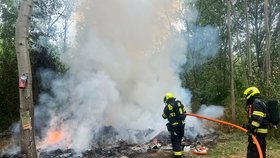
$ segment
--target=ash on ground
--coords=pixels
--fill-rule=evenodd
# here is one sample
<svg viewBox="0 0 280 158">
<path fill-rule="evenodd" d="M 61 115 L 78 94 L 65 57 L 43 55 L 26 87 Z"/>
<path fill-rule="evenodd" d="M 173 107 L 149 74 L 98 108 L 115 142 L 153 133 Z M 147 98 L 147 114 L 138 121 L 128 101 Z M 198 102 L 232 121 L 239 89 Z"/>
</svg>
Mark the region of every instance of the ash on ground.
<svg viewBox="0 0 280 158">
<path fill-rule="evenodd" d="M 105 126 L 100 129 L 99 135 L 94 135 L 96 142 L 92 144 L 91 148 L 81 153 L 77 153 L 72 149 L 58 149 L 51 151 L 38 150 L 39 158 L 124 158 L 157 157 L 165 158 L 171 157 L 172 149 L 169 132 L 167 131 L 162 131 L 155 136 L 151 137 L 155 131 L 151 129 L 145 130 L 130 130 L 130 133 L 133 133 L 134 136 L 128 139 L 124 140 L 120 139 L 120 135 L 114 127 L 110 126 Z M 188 133 L 192 132 L 190 127 L 185 130 L 185 136 L 182 142 L 183 149 L 191 149 L 199 145 L 211 146 L 217 143 L 218 134 L 214 130 L 210 128 L 202 135 L 198 133 L 195 137 Z M 16 158 L 20 157 L 19 154 L 7 154 L 0 153 L 1 158 Z M 144 142 L 136 142 L 137 139 Z M 189 152 L 189 150 L 185 150 L 185 152 Z"/>
</svg>

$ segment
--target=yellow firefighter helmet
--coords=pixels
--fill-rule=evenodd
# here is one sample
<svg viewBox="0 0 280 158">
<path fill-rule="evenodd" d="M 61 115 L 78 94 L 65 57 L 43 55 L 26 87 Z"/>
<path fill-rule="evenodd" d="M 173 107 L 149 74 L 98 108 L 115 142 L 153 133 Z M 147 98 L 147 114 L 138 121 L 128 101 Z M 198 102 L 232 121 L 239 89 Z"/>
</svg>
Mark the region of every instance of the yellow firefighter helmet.
<svg viewBox="0 0 280 158">
<path fill-rule="evenodd" d="M 168 99 L 173 98 L 175 98 L 173 94 L 169 92 L 167 93 L 166 94 L 164 98 L 164 103 L 166 103 Z"/>
<path fill-rule="evenodd" d="M 259 89 L 253 86 L 248 88 L 244 91 L 244 96 L 247 100 L 251 97 L 257 94 L 261 94 L 260 93 Z"/>
</svg>

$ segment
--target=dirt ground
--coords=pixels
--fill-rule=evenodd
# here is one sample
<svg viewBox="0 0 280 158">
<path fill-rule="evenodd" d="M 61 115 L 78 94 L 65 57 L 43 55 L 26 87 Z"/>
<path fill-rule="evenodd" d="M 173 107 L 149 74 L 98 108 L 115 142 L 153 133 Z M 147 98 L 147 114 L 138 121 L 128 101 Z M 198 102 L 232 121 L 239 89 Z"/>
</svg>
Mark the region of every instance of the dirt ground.
<svg viewBox="0 0 280 158">
<path fill-rule="evenodd" d="M 148 153 L 137 156 L 134 158 L 173 158 L 173 156 L 171 152 L 158 152 L 156 153 Z M 189 158 L 200 158 L 198 157 L 204 158 L 208 158 L 207 155 L 202 155 L 204 156 L 200 155 L 200 156 L 190 153 L 184 153 L 184 157 Z"/>
<path fill-rule="evenodd" d="M 208 154 L 206 155 L 196 155 L 190 152 L 186 153 L 184 153 L 185 157 L 190 158 L 226 158 L 224 157 L 231 158 L 242 158 L 246 157 L 246 149 L 247 143 L 246 136 L 243 135 L 243 133 L 233 133 L 229 134 L 221 133 L 217 141 L 218 143 L 206 147 L 209 147 Z M 155 150 L 150 152 L 134 155 L 129 157 L 125 156 L 119 157 L 122 158 L 171 158 L 173 157 L 171 149 L 170 151 L 160 150 Z M 267 142 L 267 158 L 279 158 L 280 152 L 280 143 L 275 139 L 268 139 Z M 0 156 L 1 154 L 1 150 L 9 143 L 9 139 L 5 138 L 0 138 Z"/>
</svg>

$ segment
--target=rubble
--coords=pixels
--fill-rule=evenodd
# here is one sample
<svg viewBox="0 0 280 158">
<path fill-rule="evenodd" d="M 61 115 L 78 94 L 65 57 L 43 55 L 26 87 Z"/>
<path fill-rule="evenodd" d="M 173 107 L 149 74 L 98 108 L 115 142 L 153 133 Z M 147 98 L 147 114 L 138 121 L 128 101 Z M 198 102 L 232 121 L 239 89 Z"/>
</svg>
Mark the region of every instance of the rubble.
<svg viewBox="0 0 280 158">
<path fill-rule="evenodd" d="M 73 149 L 69 149 L 61 150 L 63 149 L 58 149 L 51 151 L 38 151 L 39 158 L 139 158 L 144 155 L 148 158 L 147 154 L 152 155 L 156 157 L 157 153 L 161 155 L 160 157 L 168 157 L 168 154 L 172 153 L 172 148 L 169 133 L 168 131 L 163 131 L 158 134 L 154 137 L 147 141 L 148 138 L 153 131 L 152 129 L 144 130 L 130 130 L 130 134 L 132 132 L 135 138 L 130 138 L 124 140 L 120 138 L 119 134 L 116 129 L 110 126 L 103 126 L 98 133 L 94 135 L 94 139 L 99 141 L 93 141 L 91 148 L 81 153 L 76 153 Z M 215 144 L 218 137 L 218 134 L 213 130 L 209 130 L 207 134 L 202 135 L 198 135 L 194 138 L 193 136 L 188 135 L 188 129 L 186 129 L 186 135 L 182 142 L 183 148 L 185 153 L 189 153 L 195 148 L 199 146 L 210 146 Z M 16 154 L 14 155 L 2 155 L 1 158 L 16 158 L 19 156 Z M 134 139 L 142 140 L 146 140 L 142 142 L 135 142 Z"/>
</svg>

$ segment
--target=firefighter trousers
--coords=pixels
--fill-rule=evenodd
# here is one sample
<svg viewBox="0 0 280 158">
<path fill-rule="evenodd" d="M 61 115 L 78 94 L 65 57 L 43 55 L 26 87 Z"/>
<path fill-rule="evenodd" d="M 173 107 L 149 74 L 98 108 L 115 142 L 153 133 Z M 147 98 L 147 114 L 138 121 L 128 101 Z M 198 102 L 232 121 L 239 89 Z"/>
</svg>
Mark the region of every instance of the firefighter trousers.
<svg viewBox="0 0 280 158">
<path fill-rule="evenodd" d="M 247 158 L 259 158 L 259 156 L 257 148 L 251 136 L 249 136 L 248 140 L 249 144 L 248 142 L 247 153 Z M 264 158 L 266 158 L 266 134 L 260 134 L 256 133 L 255 136 L 259 143 L 262 151 L 263 157 Z"/>
<path fill-rule="evenodd" d="M 182 139 L 184 136 L 184 124 L 180 124 L 172 126 L 171 127 L 170 132 L 171 136 L 171 140 L 173 149 L 173 152 L 174 158 L 181 158 L 183 156 L 181 144 Z"/>
</svg>

